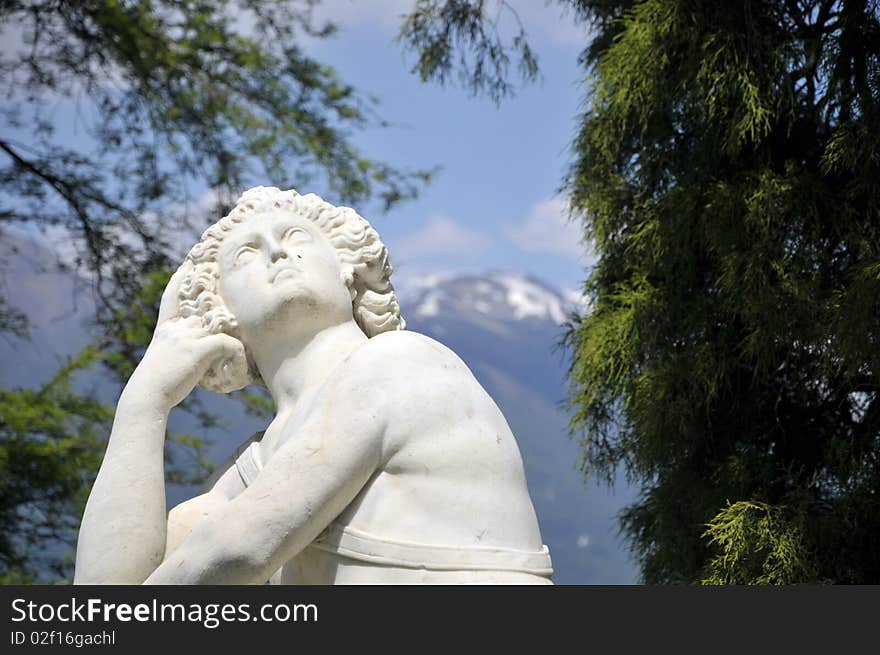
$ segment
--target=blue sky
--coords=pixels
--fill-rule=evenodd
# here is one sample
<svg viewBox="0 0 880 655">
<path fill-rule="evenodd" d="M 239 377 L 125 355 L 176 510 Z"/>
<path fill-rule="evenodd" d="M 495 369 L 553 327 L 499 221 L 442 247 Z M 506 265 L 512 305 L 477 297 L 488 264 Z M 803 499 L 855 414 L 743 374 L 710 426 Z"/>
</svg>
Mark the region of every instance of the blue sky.
<svg viewBox="0 0 880 655">
<path fill-rule="evenodd" d="M 381 100 L 378 113 L 394 127 L 368 130 L 354 138 L 367 155 L 401 166 L 417 168 L 439 165 L 442 170 L 419 198 L 383 215 L 371 207 L 357 208 L 377 227 L 388 245 L 400 283 L 411 276 L 440 271 L 477 271 L 489 268 L 509 268 L 527 271 L 561 289 L 576 289 L 583 281 L 590 258 L 580 240 L 580 228 L 565 221 L 564 200 L 556 194 L 569 160 L 568 148 L 574 134 L 583 91 L 577 57 L 587 41 L 586 31 L 543 0 L 521 0 L 510 3 L 521 16 L 539 60 L 542 77 L 497 106 L 485 97 L 472 97 L 461 87 L 423 83 L 409 71 L 414 60 L 394 39 L 400 24 L 399 15 L 412 5 L 412 0 L 325 0 L 321 14 L 335 21 L 341 29 L 333 38 L 311 42 L 309 50 L 318 59 L 336 67 L 343 79 Z"/>
</svg>

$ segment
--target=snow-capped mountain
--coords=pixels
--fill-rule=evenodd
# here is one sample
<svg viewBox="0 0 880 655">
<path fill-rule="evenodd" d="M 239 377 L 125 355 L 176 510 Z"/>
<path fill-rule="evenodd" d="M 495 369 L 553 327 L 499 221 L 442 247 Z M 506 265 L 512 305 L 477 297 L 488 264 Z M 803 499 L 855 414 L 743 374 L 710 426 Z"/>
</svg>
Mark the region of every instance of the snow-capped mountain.
<svg viewBox="0 0 880 655">
<path fill-rule="evenodd" d="M 560 292 L 527 274 L 515 271 L 490 271 L 484 274 L 441 274 L 415 279 L 404 292 L 413 297 L 409 311 L 419 319 L 437 316 L 441 308 L 452 313 L 474 312 L 496 321 L 517 321 L 521 320 L 550 321 L 556 324 L 563 324 L 577 305 L 577 298 Z"/>
</svg>

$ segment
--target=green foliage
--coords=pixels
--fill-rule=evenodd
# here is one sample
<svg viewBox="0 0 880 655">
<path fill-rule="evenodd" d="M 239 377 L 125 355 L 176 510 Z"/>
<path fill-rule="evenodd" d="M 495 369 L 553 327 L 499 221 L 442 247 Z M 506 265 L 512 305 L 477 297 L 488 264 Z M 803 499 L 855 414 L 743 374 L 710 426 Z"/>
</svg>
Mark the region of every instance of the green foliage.
<svg viewBox="0 0 880 655">
<path fill-rule="evenodd" d="M 0 333 L 7 332 L 18 337 L 23 337 L 27 335 L 28 331 L 28 323 L 26 315 L 19 311 L 11 307 L 5 298 L 0 297 Z"/>
<path fill-rule="evenodd" d="M 244 405 L 247 412 L 251 415 L 263 418 L 272 418 L 275 414 L 275 407 L 274 402 L 271 396 L 265 389 L 259 388 L 254 388 L 254 390 L 244 390 L 240 392 L 236 392 L 236 396 Z"/>
<path fill-rule="evenodd" d="M 0 389 L 0 523 L 4 527 L 0 539 L 0 584 L 49 581 L 70 576 L 70 550 L 73 546 L 85 501 L 100 462 L 113 414 L 112 408 L 74 389 L 75 376 L 80 372 L 93 366 L 101 356 L 95 348 L 88 348 L 64 365 L 47 384 L 38 389 Z"/>
<path fill-rule="evenodd" d="M 877 541 L 880 440 L 879 288 L 875 274 L 880 255 L 877 178 L 880 173 L 880 26 L 876 2 L 752 2 L 736 6 L 713 3 L 645 1 L 633 4 L 608 25 L 604 50 L 590 50 L 590 101 L 575 144 L 576 158 L 565 184 L 600 258 L 586 286 L 595 310 L 572 326 L 567 340 L 575 355 L 570 375 L 575 429 L 581 433 L 588 469 L 610 476 L 620 464 L 642 488 L 642 498 L 622 515 L 624 530 L 639 556 L 647 582 L 875 582 L 880 579 L 880 558 L 865 545 Z"/>
<path fill-rule="evenodd" d="M 793 519 L 785 516 L 788 508 L 746 501 L 741 501 L 724 507 L 710 522 L 704 536 L 718 547 L 718 553 L 709 561 L 706 576 L 701 582 L 707 585 L 730 584 L 773 584 L 816 583 L 816 564 L 804 541 L 802 530 L 796 523 L 806 519 L 806 513 L 800 513 Z"/>
<path fill-rule="evenodd" d="M 539 72 L 537 58 L 528 43 L 525 30 L 515 10 L 503 0 L 493 3 L 498 10 L 492 19 L 486 0 L 416 0 L 412 10 L 404 19 L 398 38 L 405 48 L 417 54 L 417 62 L 412 70 L 424 81 L 434 81 L 444 85 L 453 71 L 458 69 L 459 79 L 475 94 L 484 92 L 497 102 L 514 91 L 507 78 L 512 54 L 517 57 L 518 69 L 523 80 L 534 80 Z M 508 38 L 498 24 L 504 11 L 515 19 L 517 32 Z"/>
<path fill-rule="evenodd" d="M 580 57 L 586 71 L 585 104 L 572 147 L 573 159 L 563 187 L 599 259 L 584 286 L 592 310 L 571 323 L 564 341 L 574 355 L 569 373 L 572 429 L 582 445 L 584 471 L 611 481 L 621 467 L 641 490 L 640 499 L 621 514 L 621 524 L 648 583 L 880 582 L 880 254 L 880 4 L 875 0 L 753 0 L 737 4 L 702 0 L 563 0 L 576 20 L 590 24 L 593 38 Z M 468 3 L 473 15 L 483 4 L 477 1 L 430 3 L 437 25 L 416 35 L 425 62 L 447 72 L 456 66 L 451 56 L 434 57 L 432 34 L 450 34 L 442 9 Z"/>
</svg>

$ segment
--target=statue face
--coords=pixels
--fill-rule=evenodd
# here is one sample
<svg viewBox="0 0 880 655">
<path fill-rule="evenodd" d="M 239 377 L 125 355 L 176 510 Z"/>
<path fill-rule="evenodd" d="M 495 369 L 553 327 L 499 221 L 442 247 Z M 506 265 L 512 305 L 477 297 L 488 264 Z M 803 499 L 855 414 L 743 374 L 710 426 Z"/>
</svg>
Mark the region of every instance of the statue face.
<svg viewBox="0 0 880 655">
<path fill-rule="evenodd" d="M 258 215 L 240 225 L 225 238 L 219 252 L 219 290 L 222 298 L 237 319 L 243 336 L 264 329 L 295 331 L 316 330 L 353 319 L 351 296 L 343 278 L 343 272 L 334 248 L 315 225 L 310 220 L 288 212 L 270 211 Z"/>
</svg>

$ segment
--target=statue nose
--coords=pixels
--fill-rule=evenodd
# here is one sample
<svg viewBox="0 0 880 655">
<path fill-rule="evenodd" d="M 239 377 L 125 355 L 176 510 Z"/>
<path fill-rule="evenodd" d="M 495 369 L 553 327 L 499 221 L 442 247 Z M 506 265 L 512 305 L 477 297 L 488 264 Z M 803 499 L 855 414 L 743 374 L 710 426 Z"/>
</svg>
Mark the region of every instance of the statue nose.
<svg viewBox="0 0 880 655">
<path fill-rule="evenodd" d="M 287 258 L 288 256 L 287 252 L 281 247 L 276 245 L 276 247 L 272 249 L 271 254 L 271 262 L 273 263 L 282 258 Z"/>
</svg>

